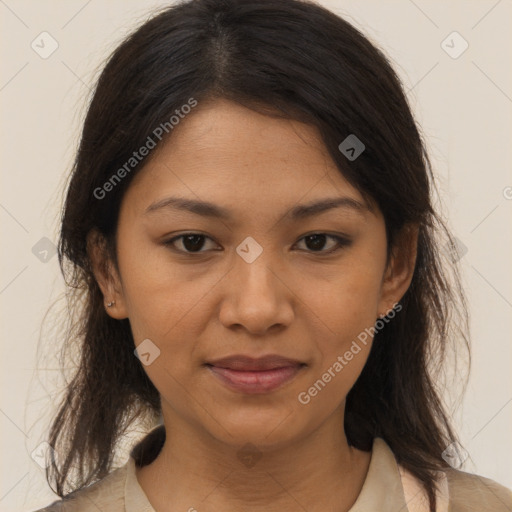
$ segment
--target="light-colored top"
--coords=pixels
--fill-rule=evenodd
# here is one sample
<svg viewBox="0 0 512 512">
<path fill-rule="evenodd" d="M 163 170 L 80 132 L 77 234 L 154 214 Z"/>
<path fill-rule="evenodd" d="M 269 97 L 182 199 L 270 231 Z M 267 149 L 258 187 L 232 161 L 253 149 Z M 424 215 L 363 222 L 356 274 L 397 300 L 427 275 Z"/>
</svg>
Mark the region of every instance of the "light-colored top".
<svg viewBox="0 0 512 512">
<path fill-rule="evenodd" d="M 359 496 L 349 512 L 428 512 L 428 502 L 425 492 L 417 479 L 398 464 L 390 448 L 382 438 L 375 438 L 373 442 L 372 453 L 369 469 Z M 89 486 L 69 495 L 63 500 L 59 500 L 36 512 L 124 512 L 156 512 L 137 480 L 133 452 L 126 464 L 110 473 L 107 477 Z M 512 512 L 512 491 L 491 480 L 475 475 L 455 470 L 450 470 L 443 474 L 439 485 L 437 512 Z"/>
</svg>

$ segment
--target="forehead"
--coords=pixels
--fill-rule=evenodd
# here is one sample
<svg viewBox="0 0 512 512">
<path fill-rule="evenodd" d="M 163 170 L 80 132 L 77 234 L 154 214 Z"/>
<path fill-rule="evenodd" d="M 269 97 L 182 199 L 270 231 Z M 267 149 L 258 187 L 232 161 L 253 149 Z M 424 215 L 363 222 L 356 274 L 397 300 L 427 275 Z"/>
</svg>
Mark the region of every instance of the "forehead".
<svg viewBox="0 0 512 512">
<path fill-rule="evenodd" d="M 219 99 L 199 105 L 190 115 L 186 116 L 173 132 L 174 144 L 169 145 L 177 150 L 188 147 L 213 149 L 219 143 L 230 146 L 235 150 L 237 145 L 244 145 L 256 152 L 262 149 L 284 152 L 287 148 L 281 144 L 285 142 L 296 150 L 306 145 L 313 146 L 322 154 L 325 150 L 315 127 L 293 120 L 277 116 L 265 115 L 257 111 L 224 99 Z"/>
<path fill-rule="evenodd" d="M 200 104 L 176 126 L 167 140 L 159 146 L 146 166 L 135 178 L 130 188 L 136 189 L 138 194 L 132 196 L 140 208 L 157 199 L 176 193 L 212 201 L 231 207 L 255 208 L 259 205 L 267 209 L 323 196 L 343 195 L 364 202 L 360 193 L 346 181 L 331 158 L 315 127 L 292 120 L 268 116 L 226 100 L 217 100 L 204 104 Z"/>
</svg>

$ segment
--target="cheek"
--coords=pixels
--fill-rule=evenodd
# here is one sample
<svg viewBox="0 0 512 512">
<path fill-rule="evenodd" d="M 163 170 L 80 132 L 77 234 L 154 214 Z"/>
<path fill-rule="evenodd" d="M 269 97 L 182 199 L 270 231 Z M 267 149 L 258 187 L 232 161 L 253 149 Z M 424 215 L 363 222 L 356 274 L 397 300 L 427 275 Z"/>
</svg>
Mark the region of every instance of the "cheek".
<svg viewBox="0 0 512 512">
<path fill-rule="evenodd" d="M 119 244 L 119 261 L 120 271 L 123 278 L 123 294 L 135 339 L 147 337 L 162 341 L 187 321 L 191 314 L 197 315 L 205 301 L 205 297 L 215 286 L 220 277 L 215 272 L 204 272 L 200 275 L 190 267 L 184 269 L 182 265 L 170 264 L 170 260 L 165 248 L 146 243 Z"/>
<path fill-rule="evenodd" d="M 308 299 L 312 310 L 320 312 L 318 316 L 327 329 L 323 329 L 323 335 L 316 338 L 319 357 L 314 369 L 314 379 L 321 379 L 319 386 L 326 384 L 330 391 L 326 393 L 322 391 L 325 400 L 333 393 L 333 398 L 344 397 L 357 379 L 365 364 L 371 347 L 375 323 L 377 319 L 381 280 L 385 262 L 383 258 L 377 258 L 369 251 L 358 253 L 358 257 L 347 259 L 342 271 L 333 272 L 328 281 L 318 288 L 316 294 L 310 294 Z"/>
<path fill-rule="evenodd" d="M 328 335 L 319 337 L 317 345 L 319 357 L 313 369 L 313 378 L 322 380 L 318 385 L 327 384 L 333 393 L 333 397 L 344 397 L 357 379 L 365 364 L 371 347 L 373 336 L 373 329 L 375 322 L 374 307 L 368 307 L 368 303 L 376 301 L 371 293 L 361 295 L 351 294 L 348 299 L 344 297 L 337 301 L 331 301 L 327 313 L 330 327 Z M 325 393 L 323 399 L 327 399 L 330 393 Z"/>
<path fill-rule="evenodd" d="M 319 316 L 325 324 L 338 339 L 337 346 L 358 335 L 362 330 L 373 325 L 377 318 L 381 291 L 381 285 L 384 263 L 374 257 L 358 253 L 349 258 L 322 279 L 316 281 L 316 285 L 306 297 L 310 304 L 314 303 L 313 310 L 319 312 Z"/>
<path fill-rule="evenodd" d="M 316 356 L 308 378 L 301 387 L 296 398 L 298 402 L 309 409 L 310 417 L 322 417 L 333 412 L 345 399 L 348 393 L 355 383 L 366 363 L 372 345 L 375 320 L 375 306 L 377 299 L 376 287 L 372 279 L 360 280 L 355 284 L 347 280 L 332 289 L 336 296 L 323 297 L 323 324 L 329 325 L 329 329 L 323 329 L 323 336 L 316 335 Z"/>
</svg>

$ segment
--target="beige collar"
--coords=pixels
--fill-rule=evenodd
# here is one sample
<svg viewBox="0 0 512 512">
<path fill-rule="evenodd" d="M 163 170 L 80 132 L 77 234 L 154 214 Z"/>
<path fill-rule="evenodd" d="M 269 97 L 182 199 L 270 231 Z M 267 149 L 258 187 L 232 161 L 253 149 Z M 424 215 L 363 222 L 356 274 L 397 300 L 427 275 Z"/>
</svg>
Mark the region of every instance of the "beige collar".
<svg viewBox="0 0 512 512">
<path fill-rule="evenodd" d="M 375 438 L 373 442 L 372 455 L 368 472 L 361 491 L 356 501 L 349 512 L 419 512 L 428 511 L 428 503 L 424 492 L 416 479 L 409 473 L 397 464 L 396 460 L 391 450 L 383 439 Z M 135 459 L 131 456 L 126 464 L 125 499 L 125 512 L 155 512 L 136 477 L 135 464 Z M 447 510 L 447 495 L 443 492 L 438 508 L 439 512 Z M 442 481 L 440 488 L 444 489 Z"/>
</svg>

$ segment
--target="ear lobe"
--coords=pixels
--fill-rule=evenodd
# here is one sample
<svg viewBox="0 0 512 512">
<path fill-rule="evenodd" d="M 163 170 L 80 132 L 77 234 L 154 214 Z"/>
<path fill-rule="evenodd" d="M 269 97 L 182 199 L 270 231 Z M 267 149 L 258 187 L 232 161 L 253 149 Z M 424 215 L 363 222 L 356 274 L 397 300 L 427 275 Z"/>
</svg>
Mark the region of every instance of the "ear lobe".
<svg viewBox="0 0 512 512">
<path fill-rule="evenodd" d="M 388 264 L 384 274 L 383 281 L 381 287 L 381 297 L 379 305 L 379 311 L 383 314 L 388 311 L 403 297 L 410 285 L 414 272 L 416 262 L 419 226 L 415 225 L 406 225 L 399 233 L 392 248 Z"/>
<path fill-rule="evenodd" d="M 106 245 L 106 241 L 104 237 L 95 227 L 87 235 L 86 239 L 88 256 L 91 263 L 91 267 L 96 280 L 104 296 L 105 307 L 108 314 L 115 319 L 122 319 L 127 317 L 124 298 L 120 279 L 109 256 Z M 106 303 L 114 303 L 112 307 L 107 307 Z"/>
</svg>

